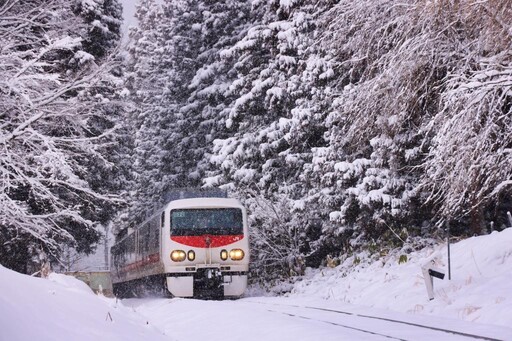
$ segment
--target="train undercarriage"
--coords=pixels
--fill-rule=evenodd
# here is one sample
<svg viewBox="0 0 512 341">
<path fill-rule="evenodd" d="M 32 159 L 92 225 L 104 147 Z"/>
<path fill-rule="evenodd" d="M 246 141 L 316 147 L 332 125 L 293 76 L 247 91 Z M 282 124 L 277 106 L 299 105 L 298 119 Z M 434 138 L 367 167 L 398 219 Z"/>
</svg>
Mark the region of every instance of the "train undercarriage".
<svg viewBox="0 0 512 341">
<path fill-rule="evenodd" d="M 218 268 L 200 268 L 193 273 L 178 273 L 162 275 L 156 275 L 119 283 L 113 284 L 114 296 L 121 298 L 144 297 L 174 297 L 174 296 L 191 298 L 220 300 L 226 298 L 239 298 L 242 294 L 247 282 L 247 275 L 239 273 L 228 273 L 220 271 Z"/>
</svg>

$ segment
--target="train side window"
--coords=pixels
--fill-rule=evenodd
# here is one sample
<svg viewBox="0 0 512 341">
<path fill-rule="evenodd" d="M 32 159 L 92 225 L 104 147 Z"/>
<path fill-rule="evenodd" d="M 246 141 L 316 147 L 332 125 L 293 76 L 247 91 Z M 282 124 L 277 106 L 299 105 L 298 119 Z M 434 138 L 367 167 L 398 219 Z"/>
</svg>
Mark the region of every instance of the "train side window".
<svg viewBox="0 0 512 341">
<path fill-rule="evenodd" d="M 161 228 L 165 227 L 164 226 L 165 220 L 165 212 L 162 212 L 161 217 Z"/>
</svg>

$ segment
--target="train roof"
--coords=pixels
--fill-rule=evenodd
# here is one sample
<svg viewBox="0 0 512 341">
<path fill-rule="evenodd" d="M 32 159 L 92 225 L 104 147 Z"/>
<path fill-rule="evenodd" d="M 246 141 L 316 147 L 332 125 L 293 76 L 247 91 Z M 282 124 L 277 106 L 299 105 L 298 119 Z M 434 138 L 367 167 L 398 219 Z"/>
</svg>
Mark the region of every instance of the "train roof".
<svg viewBox="0 0 512 341">
<path fill-rule="evenodd" d="M 188 208 L 192 207 L 203 208 L 215 208 L 234 207 L 243 208 L 242 204 L 237 199 L 229 198 L 221 198 L 211 197 L 207 198 L 201 197 L 203 198 L 194 198 L 175 200 L 170 202 L 166 207 L 171 209 L 178 208 Z"/>
<path fill-rule="evenodd" d="M 175 200 L 195 198 L 228 198 L 227 191 L 217 188 L 210 188 L 206 189 L 202 188 L 193 188 L 188 187 L 184 188 L 176 188 L 171 190 L 164 194 L 163 199 L 164 202 L 170 202 Z"/>
</svg>

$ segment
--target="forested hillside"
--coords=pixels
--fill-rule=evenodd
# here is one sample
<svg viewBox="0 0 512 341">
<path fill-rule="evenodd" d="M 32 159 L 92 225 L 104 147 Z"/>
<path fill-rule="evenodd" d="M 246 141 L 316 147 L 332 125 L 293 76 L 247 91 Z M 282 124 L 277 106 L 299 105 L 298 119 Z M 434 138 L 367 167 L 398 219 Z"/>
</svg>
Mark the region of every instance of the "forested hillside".
<svg viewBox="0 0 512 341">
<path fill-rule="evenodd" d="M 140 0 L 137 9 L 138 26 L 130 30 L 128 45 L 120 55 L 115 49 L 120 39 L 121 8 L 117 0 L 31 1 L 0 0 L 0 249 L 2 264 L 26 273 L 41 254 L 62 262 L 62 252 L 67 246 L 88 252 L 104 230 L 117 216 L 116 233 L 125 234 L 128 222 L 137 223 L 165 202 L 168 192 L 177 187 L 223 187 L 249 207 L 252 234 L 255 279 L 303 274 L 306 266 L 319 266 L 323 261 L 362 249 L 380 253 L 392 248 L 421 246 L 424 240 L 445 237 L 445 227 L 448 222 L 454 235 L 467 236 L 504 228 L 512 203 L 512 0 L 364 0 L 360 1 L 264 0 Z"/>
<path fill-rule="evenodd" d="M 395 1 L 389 0 L 346 1 L 273 0 L 235 1 L 156 1 L 144 0 L 138 7 L 139 28 L 132 30 L 126 86 L 135 105 L 130 117 L 137 130 L 135 156 L 140 185 L 133 210 L 142 215 L 148 203 L 162 204 L 169 188 L 188 186 L 220 186 L 230 190 L 250 207 L 255 255 L 259 271 L 286 274 L 301 274 L 306 265 L 317 266 L 328 255 L 333 257 L 375 244 L 379 250 L 402 245 L 416 237 L 443 237 L 444 222 L 450 222 L 454 234 L 471 235 L 502 228 L 511 207 L 512 143 L 511 88 L 512 84 L 511 41 L 512 2 L 488 0 Z"/>
</svg>

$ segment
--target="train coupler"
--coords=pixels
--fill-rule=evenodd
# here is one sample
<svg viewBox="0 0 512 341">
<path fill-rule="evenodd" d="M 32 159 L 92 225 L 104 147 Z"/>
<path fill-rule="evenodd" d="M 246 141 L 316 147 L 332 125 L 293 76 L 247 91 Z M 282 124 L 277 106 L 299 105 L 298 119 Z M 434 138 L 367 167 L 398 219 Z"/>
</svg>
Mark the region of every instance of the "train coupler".
<svg viewBox="0 0 512 341">
<path fill-rule="evenodd" d="M 194 276 L 194 296 L 198 297 L 207 298 L 221 298 L 224 294 L 223 279 L 222 272 L 217 268 L 206 268 L 204 269 L 198 269 Z"/>
</svg>

